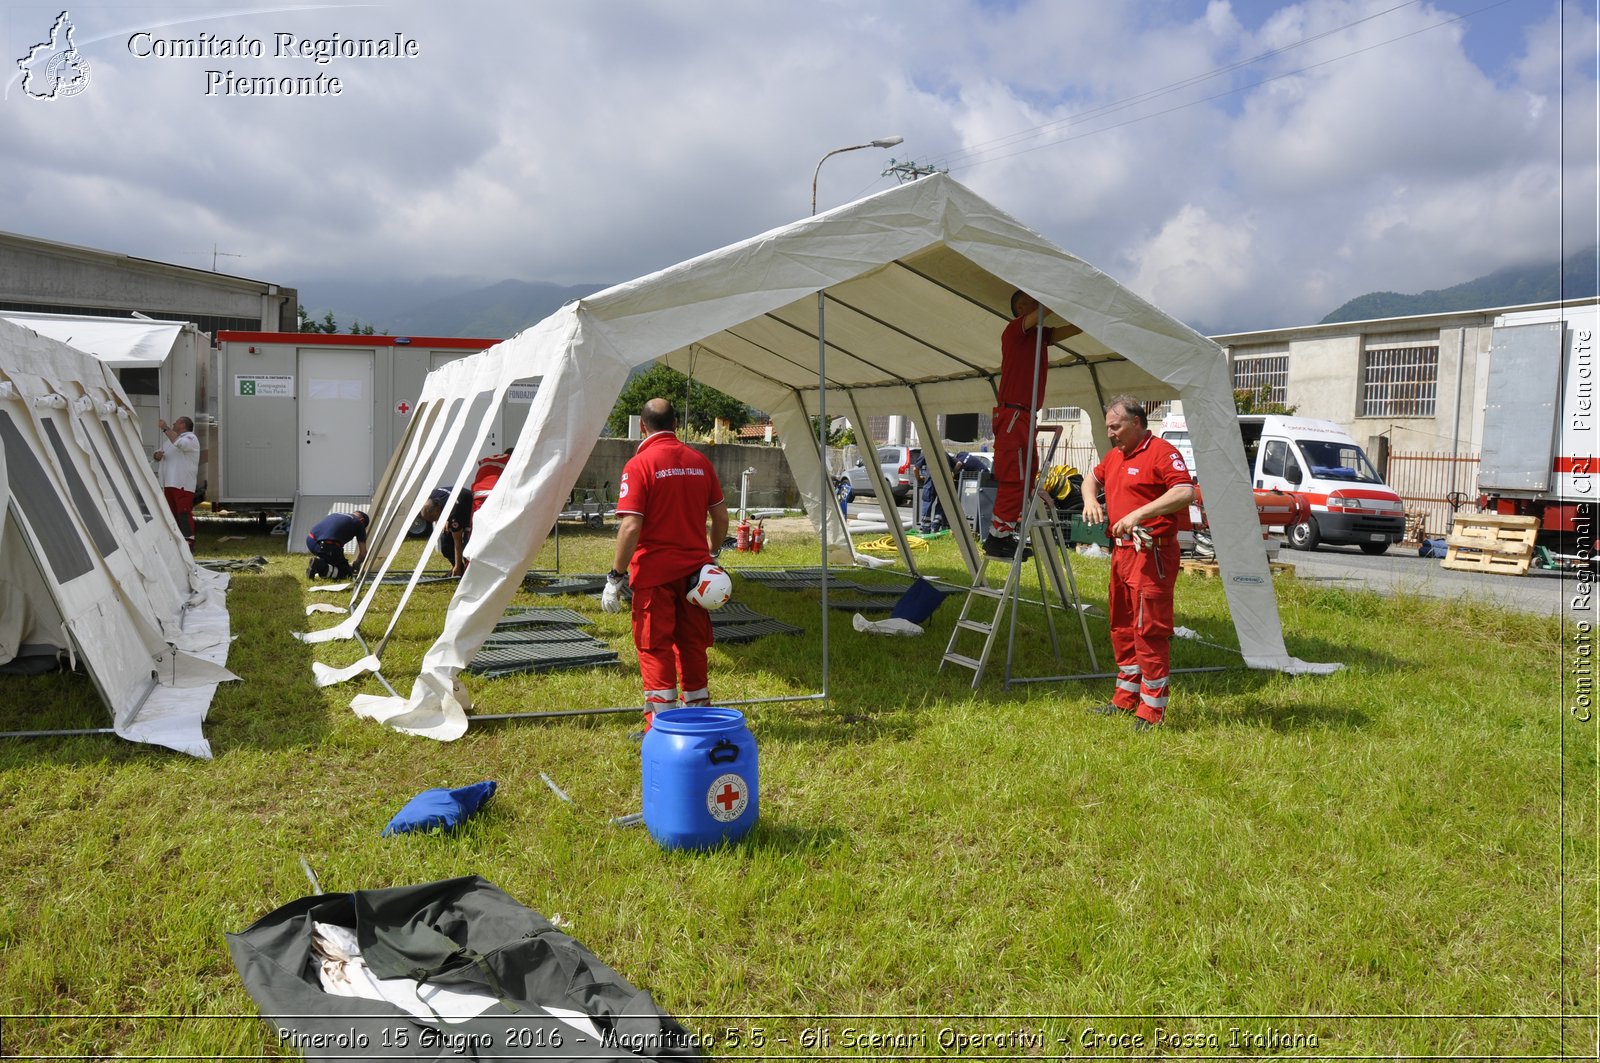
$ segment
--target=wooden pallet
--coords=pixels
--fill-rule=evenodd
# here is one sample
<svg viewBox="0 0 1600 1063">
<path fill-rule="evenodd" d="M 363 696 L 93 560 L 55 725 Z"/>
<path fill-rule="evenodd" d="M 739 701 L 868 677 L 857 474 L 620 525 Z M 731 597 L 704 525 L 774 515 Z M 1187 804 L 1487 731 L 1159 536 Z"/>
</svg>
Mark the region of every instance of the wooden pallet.
<svg viewBox="0 0 1600 1063">
<path fill-rule="evenodd" d="M 1190 558 L 1180 559 L 1180 568 L 1184 572 L 1207 578 L 1218 577 L 1221 572 L 1217 562 Z M 1293 576 L 1296 570 L 1292 563 L 1277 561 L 1269 561 L 1269 568 L 1272 575 L 1286 575 Z"/>
<path fill-rule="evenodd" d="M 1446 542 L 1447 553 L 1440 567 L 1455 570 L 1511 575 L 1526 575 L 1533 558 L 1539 521 L 1534 516 L 1490 515 L 1456 515 Z"/>
</svg>

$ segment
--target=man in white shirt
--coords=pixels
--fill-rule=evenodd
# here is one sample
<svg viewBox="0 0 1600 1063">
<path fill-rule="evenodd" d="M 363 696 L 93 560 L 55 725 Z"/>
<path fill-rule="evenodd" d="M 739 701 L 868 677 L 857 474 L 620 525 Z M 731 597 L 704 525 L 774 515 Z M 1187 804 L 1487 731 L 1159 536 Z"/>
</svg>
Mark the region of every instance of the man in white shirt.
<svg viewBox="0 0 1600 1063">
<path fill-rule="evenodd" d="M 192 551 L 195 540 L 195 529 L 193 517 L 194 496 L 197 485 L 200 451 L 200 443 L 193 431 L 194 425 L 191 418 L 181 415 L 170 425 L 164 419 L 158 421 L 158 427 L 166 440 L 153 454 L 153 459 L 160 463 L 162 480 L 165 496 L 178 528 Z"/>
</svg>

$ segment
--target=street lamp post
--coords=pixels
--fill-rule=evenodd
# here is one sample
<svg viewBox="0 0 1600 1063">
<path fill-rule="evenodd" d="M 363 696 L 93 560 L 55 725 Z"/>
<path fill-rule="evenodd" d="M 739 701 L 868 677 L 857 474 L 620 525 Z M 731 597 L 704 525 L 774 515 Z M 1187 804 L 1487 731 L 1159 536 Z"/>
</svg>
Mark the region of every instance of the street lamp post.
<svg viewBox="0 0 1600 1063">
<path fill-rule="evenodd" d="M 818 435 L 821 490 L 821 559 L 822 575 L 820 591 L 820 602 L 822 621 L 821 644 L 822 670 L 822 697 L 826 699 L 829 686 L 829 618 L 828 583 L 829 511 L 837 504 L 827 463 L 826 364 L 825 315 L 825 292 L 820 288 L 817 293 L 819 356 Z M 833 155 L 868 148 L 890 148 L 903 142 L 902 136 L 891 136 L 856 145 L 835 149 L 825 154 L 819 161 L 813 175 L 811 202 L 811 215 L 816 214 L 817 182 L 822 164 Z"/>
<path fill-rule="evenodd" d="M 824 155 L 817 165 L 813 178 L 811 200 L 811 214 L 815 216 L 817 203 L 817 182 L 821 167 L 826 160 L 834 155 L 846 152 L 868 148 L 887 148 L 895 146 L 903 142 L 903 137 L 896 136 L 876 139 L 866 143 L 835 149 Z"/>
</svg>

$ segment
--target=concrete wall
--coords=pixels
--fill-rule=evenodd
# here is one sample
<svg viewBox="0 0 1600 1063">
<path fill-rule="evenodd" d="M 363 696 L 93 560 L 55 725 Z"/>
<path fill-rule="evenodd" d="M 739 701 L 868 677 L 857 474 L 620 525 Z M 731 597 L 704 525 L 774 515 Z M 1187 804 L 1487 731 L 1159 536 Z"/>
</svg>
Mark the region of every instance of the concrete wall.
<svg viewBox="0 0 1600 1063">
<path fill-rule="evenodd" d="M 747 502 L 750 508 L 799 508 L 798 490 L 781 448 L 777 446 L 738 444 L 715 445 L 692 444 L 695 449 L 708 456 L 716 470 L 730 511 L 736 510 L 739 504 L 741 477 L 745 469 L 753 468 L 757 471 L 750 477 Z M 578 488 L 604 488 L 607 499 L 615 500 L 622 470 L 637 448 L 639 442 L 625 439 L 603 438 L 598 441 L 577 483 Z"/>
<path fill-rule="evenodd" d="M 1481 445 L 1486 383 L 1494 318 L 1505 310 L 1485 310 L 1321 325 L 1212 337 L 1236 356 L 1288 349 L 1287 401 L 1300 416 L 1324 419 L 1341 425 L 1364 446 L 1382 434 L 1394 450 L 1443 453 L 1475 453 Z M 1361 417 L 1361 359 L 1368 346 L 1399 342 L 1438 346 L 1434 414 L 1426 417 Z"/>
<path fill-rule="evenodd" d="M 297 290 L 239 277 L 7 233 L 0 233 L 0 302 L 62 308 L 76 312 L 103 312 L 115 315 L 136 310 L 155 316 L 189 320 L 216 318 L 256 322 L 264 330 L 297 330 Z"/>
</svg>

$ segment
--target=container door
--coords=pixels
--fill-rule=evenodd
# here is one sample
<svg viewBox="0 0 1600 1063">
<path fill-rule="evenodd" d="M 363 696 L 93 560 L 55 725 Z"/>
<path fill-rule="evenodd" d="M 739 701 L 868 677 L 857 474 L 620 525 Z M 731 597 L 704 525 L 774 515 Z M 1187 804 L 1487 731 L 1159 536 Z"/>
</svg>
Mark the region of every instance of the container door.
<svg viewBox="0 0 1600 1063">
<path fill-rule="evenodd" d="M 300 351 L 299 491 L 303 495 L 369 495 L 373 489 L 374 354 L 370 349 L 307 349 Z"/>
</svg>

